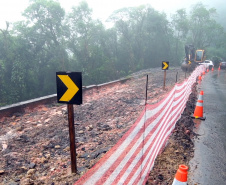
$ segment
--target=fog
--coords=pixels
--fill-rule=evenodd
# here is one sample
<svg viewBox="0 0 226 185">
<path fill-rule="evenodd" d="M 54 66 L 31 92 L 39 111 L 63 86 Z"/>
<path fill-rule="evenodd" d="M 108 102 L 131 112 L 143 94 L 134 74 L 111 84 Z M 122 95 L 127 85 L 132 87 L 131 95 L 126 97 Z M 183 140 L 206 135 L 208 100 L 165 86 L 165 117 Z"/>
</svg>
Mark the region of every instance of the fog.
<svg viewBox="0 0 226 185">
<path fill-rule="evenodd" d="M 11 0 L 0 2 L 0 8 L 5 11 L 0 11 L 0 19 L 3 20 L 13 22 L 12 16 L 16 16 L 16 10 L 20 8 L 20 13 L 24 12 L 23 22 L 16 22 L 23 19 L 17 15 L 14 23 L 7 28 L 5 24 L 0 29 L 0 106 L 56 93 L 55 75 L 57 71 L 75 71 L 82 72 L 84 85 L 98 84 L 118 79 L 124 77 L 141 70 L 151 68 L 159 68 L 161 61 L 170 61 L 170 66 L 180 66 L 185 55 L 184 48 L 185 44 L 192 44 L 197 48 L 201 48 L 206 50 L 206 57 L 216 63 L 223 59 L 226 59 L 226 44 L 225 32 L 222 26 L 226 28 L 225 15 L 224 13 L 226 8 L 224 0 L 205 0 L 201 1 L 204 4 L 196 4 L 200 1 L 190 0 L 179 0 L 163 1 L 159 0 L 139 1 L 135 0 L 125 1 L 115 4 L 120 1 L 102 1 L 98 0 L 94 1 L 89 0 L 78 4 L 77 0 L 75 4 L 68 0 L 59 0 L 61 4 L 54 2 L 48 3 L 48 0 L 31 1 L 31 6 L 26 10 L 26 0 L 21 0 L 19 4 L 13 4 Z M 219 23 L 215 22 L 215 16 L 210 9 L 214 7 L 217 9 L 219 14 L 216 18 Z M 107 27 L 105 21 L 110 15 L 111 28 Z M 178 13 L 175 11 L 182 8 L 186 10 Z M 192 17 L 200 18 L 201 21 L 194 21 Z M 140 3 L 147 4 L 139 7 Z M 74 9 L 71 9 L 72 5 L 76 5 Z M 122 9 L 124 6 L 134 8 L 126 8 Z M 197 10 L 195 13 L 189 10 Z M 4 18 L 4 12 L 8 15 Z M 172 15 L 177 13 L 177 17 Z M 113 12 L 118 9 L 121 10 Z"/>
<path fill-rule="evenodd" d="M 225 0 L 182 0 L 170 0 L 172 1 L 164 0 L 139 0 L 141 1 L 133 0 L 117 0 L 113 1 L 109 0 L 87 0 L 88 5 L 93 11 L 93 18 L 99 19 L 106 24 L 107 19 L 115 10 L 120 9 L 124 7 L 138 6 L 144 4 L 149 4 L 156 10 L 161 12 L 165 12 L 169 19 L 173 13 L 174 14 L 176 10 L 183 8 L 189 10 L 195 3 L 202 2 L 208 8 L 215 7 L 219 14 L 218 21 L 224 24 L 226 17 L 225 11 L 226 7 L 226 3 Z M 12 0 L 5 1 L 0 1 L 0 29 L 6 26 L 5 22 L 7 21 L 12 23 L 18 21 L 22 20 L 23 18 L 21 14 L 26 8 L 29 4 L 29 0 L 22 0 L 18 1 Z M 76 6 L 82 1 L 66 0 L 58 0 L 63 8 L 64 8 L 66 12 L 70 11 L 72 6 Z"/>
</svg>

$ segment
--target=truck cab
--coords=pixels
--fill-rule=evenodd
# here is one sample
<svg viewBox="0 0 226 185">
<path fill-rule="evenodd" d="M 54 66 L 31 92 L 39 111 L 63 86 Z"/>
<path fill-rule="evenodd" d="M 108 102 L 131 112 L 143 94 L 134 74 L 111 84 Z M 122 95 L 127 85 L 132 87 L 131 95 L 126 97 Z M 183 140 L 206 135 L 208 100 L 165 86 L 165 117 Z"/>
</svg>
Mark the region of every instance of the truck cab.
<svg viewBox="0 0 226 185">
<path fill-rule="evenodd" d="M 204 57 L 205 51 L 206 50 L 196 50 L 195 57 L 195 62 L 200 63 L 204 61 L 205 59 L 205 55 Z"/>
</svg>

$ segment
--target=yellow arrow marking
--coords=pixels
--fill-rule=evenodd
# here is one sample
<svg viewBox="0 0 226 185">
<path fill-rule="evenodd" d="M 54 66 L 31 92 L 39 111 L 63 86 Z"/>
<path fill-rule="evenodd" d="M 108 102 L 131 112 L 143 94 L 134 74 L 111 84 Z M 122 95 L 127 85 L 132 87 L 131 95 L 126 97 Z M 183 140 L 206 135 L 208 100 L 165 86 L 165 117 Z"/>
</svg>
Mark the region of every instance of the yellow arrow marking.
<svg viewBox="0 0 226 185">
<path fill-rule="evenodd" d="M 66 86 L 68 88 L 67 90 L 60 99 L 59 101 L 63 101 L 67 102 L 71 100 L 76 93 L 77 93 L 79 89 L 76 85 L 71 79 L 68 75 L 57 75 Z"/>
<path fill-rule="evenodd" d="M 168 64 L 165 62 L 163 62 L 164 65 L 163 69 L 167 69 L 168 68 Z"/>
</svg>

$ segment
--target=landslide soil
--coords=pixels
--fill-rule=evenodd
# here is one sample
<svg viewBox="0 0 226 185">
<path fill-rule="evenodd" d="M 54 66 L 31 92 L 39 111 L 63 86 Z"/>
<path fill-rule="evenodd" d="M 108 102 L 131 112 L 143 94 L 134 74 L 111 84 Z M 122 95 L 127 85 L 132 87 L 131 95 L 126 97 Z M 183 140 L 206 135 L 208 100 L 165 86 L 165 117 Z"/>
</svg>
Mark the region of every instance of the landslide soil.
<svg viewBox="0 0 226 185">
<path fill-rule="evenodd" d="M 184 80 L 184 74 L 178 67 L 167 71 L 166 87 L 163 91 L 163 71 L 158 69 L 152 69 L 141 71 L 130 76 L 130 78 L 122 83 L 119 83 L 96 90 L 87 90 L 84 96 L 83 104 L 79 106 L 74 106 L 74 111 L 76 142 L 77 162 L 78 174 L 71 174 L 71 167 L 69 135 L 67 112 L 67 106 L 63 104 L 58 104 L 42 105 L 31 110 L 27 110 L 23 113 L 18 113 L 10 117 L 0 118 L 0 184 L 8 185 L 49 184 L 72 184 L 89 169 L 117 142 L 136 120 L 141 112 L 144 108 L 146 88 L 146 75 L 149 74 L 148 89 L 148 99 L 147 103 L 152 104 L 156 103 L 162 99 L 171 89 L 175 85 L 176 75 L 180 83 Z M 177 124 L 169 140 L 168 144 L 157 158 L 154 167 L 150 173 L 147 184 L 171 184 L 179 164 L 184 164 L 188 165 L 190 158 L 193 157 L 193 145 L 192 138 L 196 135 L 193 131 L 194 124 L 190 116 L 194 109 L 194 105 L 196 100 L 196 88 L 194 86 L 185 110 Z"/>
</svg>

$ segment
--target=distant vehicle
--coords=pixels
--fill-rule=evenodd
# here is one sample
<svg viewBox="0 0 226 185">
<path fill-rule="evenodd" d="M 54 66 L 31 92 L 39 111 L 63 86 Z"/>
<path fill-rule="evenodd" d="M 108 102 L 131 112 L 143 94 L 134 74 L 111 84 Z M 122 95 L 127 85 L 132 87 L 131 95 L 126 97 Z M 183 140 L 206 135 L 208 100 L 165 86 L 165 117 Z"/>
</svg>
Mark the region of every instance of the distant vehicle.
<svg viewBox="0 0 226 185">
<path fill-rule="evenodd" d="M 214 65 L 212 61 L 210 60 L 206 60 L 203 62 L 198 64 L 203 65 L 207 68 L 212 69 L 213 66 L 214 68 Z"/>
<path fill-rule="evenodd" d="M 220 65 L 221 69 L 226 69 L 226 62 L 224 61 L 225 62 L 220 62 Z"/>
<path fill-rule="evenodd" d="M 181 65 L 181 69 L 185 72 L 190 72 L 194 70 L 197 66 L 199 64 L 204 62 L 205 60 L 205 50 L 201 49 L 196 50 L 194 46 L 191 44 L 187 45 L 185 45 L 185 58 Z"/>
</svg>

